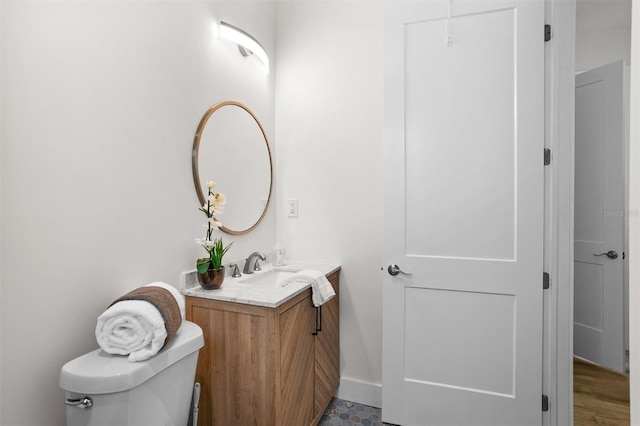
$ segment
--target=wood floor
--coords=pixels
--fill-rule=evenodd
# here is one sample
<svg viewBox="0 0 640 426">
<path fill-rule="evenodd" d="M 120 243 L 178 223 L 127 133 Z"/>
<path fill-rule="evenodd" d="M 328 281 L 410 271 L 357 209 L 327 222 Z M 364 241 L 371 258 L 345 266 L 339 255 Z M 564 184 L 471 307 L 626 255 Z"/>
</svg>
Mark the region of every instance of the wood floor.
<svg viewBox="0 0 640 426">
<path fill-rule="evenodd" d="M 601 425 L 626 426 L 630 425 L 629 400 L 629 382 L 628 375 L 622 375 L 578 359 L 574 359 L 574 426 L 581 426 Z"/>
</svg>

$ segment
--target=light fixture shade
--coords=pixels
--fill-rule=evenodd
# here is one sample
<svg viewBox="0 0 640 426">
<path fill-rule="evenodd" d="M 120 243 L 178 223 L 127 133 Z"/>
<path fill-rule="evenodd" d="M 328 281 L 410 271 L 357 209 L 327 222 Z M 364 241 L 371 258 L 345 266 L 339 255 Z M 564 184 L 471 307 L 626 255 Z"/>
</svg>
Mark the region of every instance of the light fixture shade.
<svg viewBox="0 0 640 426">
<path fill-rule="evenodd" d="M 269 58 L 263 46 L 252 36 L 241 29 L 221 20 L 220 25 L 220 37 L 232 41 L 252 53 L 262 61 L 266 72 L 269 73 Z"/>
</svg>

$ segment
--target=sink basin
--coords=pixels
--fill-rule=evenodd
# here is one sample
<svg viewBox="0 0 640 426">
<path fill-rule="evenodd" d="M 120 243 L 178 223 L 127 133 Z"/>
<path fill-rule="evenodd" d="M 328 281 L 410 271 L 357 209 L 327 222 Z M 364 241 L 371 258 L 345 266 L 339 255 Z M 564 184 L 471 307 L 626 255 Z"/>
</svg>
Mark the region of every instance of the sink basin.
<svg viewBox="0 0 640 426">
<path fill-rule="evenodd" d="M 287 269 L 275 269 L 264 272 L 254 273 L 254 275 L 248 277 L 240 280 L 238 284 L 245 284 L 254 286 L 269 287 L 278 287 L 281 282 L 285 281 L 294 275 L 294 274 L 299 271 Z"/>
</svg>

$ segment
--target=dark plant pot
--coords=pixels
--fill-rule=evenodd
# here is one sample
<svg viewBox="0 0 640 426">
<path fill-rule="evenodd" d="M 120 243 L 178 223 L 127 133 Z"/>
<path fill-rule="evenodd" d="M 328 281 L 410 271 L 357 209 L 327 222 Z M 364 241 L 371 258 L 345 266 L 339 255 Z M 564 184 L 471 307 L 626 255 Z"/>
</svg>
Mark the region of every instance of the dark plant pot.
<svg viewBox="0 0 640 426">
<path fill-rule="evenodd" d="M 223 266 L 218 269 L 210 269 L 202 274 L 197 272 L 198 281 L 202 288 L 208 290 L 219 289 L 222 285 L 224 280 L 225 272 L 225 267 Z"/>
</svg>

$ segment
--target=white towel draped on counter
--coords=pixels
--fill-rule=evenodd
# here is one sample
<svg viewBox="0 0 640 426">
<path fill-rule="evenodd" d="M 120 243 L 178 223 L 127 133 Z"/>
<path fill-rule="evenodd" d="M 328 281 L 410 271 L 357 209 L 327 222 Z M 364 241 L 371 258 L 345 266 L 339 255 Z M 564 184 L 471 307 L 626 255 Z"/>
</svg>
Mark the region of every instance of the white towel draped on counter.
<svg viewBox="0 0 640 426">
<path fill-rule="evenodd" d="M 312 300 L 315 307 L 318 307 L 325 303 L 335 296 L 335 292 L 331 284 L 322 272 L 315 270 L 304 270 L 295 274 L 279 285 L 285 286 L 291 283 L 298 282 L 308 283 L 311 284 L 312 292 Z"/>
<path fill-rule="evenodd" d="M 185 316 L 185 305 L 184 298 L 176 288 L 168 284 L 160 282 L 155 282 L 126 294 L 122 299 L 127 299 L 128 295 L 141 290 L 142 292 L 155 291 L 147 287 L 159 287 L 171 293 L 176 303 L 158 303 L 154 304 L 146 300 L 118 300 L 98 317 L 95 333 L 98 344 L 106 352 L 111 354 L 128 355 L 129 362 L 143 361 L 155 355 L 175 332 L 180 325 Z"/>
</svg>

